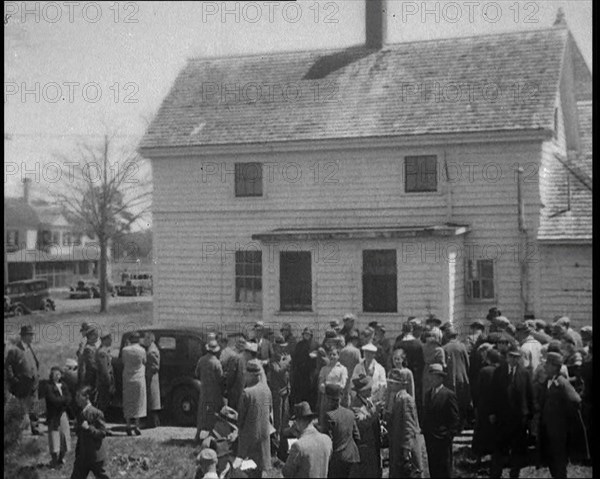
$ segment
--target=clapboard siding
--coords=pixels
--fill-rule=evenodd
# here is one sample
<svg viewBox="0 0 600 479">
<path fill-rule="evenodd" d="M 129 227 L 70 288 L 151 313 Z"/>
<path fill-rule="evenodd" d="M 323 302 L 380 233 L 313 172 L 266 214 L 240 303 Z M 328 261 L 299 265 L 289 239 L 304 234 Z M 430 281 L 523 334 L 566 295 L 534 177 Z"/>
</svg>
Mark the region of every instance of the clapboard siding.
<svg viewBox="0 0 600 479">
<path fill-rule="evenodd" d="M 540 317 L 550 321 L 555 315 L 566 315 L 571 318 L 573 327 L 578 329 L 582 326 L 591 324 L 592 320 L 592 246 L 572 245 L 542 245 L 541 250 L 542 261 L 540 271 Z"/>
</svg>

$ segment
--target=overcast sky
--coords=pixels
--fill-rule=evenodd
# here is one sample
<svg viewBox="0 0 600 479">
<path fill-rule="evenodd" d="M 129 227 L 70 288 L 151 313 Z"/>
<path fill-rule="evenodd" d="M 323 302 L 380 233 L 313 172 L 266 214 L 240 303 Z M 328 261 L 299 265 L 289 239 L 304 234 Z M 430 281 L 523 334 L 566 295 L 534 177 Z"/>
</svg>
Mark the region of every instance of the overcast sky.
<svg viewBox="0 0 600 479">
<path fill-rule="evenodd" d="M 13 164 L 8 171 L 5 163 L 5 195 L 20 195 L 21 161 L 31 169 L 35 163 L 43 164 L 53 160 L 53 152 L 68 152 L 78 140 L 97 139 L 104 131 L 103 123 L 118 129 L 123 141 L 135 144 L 188 58 L 267 53 L 281 51 L 333 48 L 359 44 L 364 41 L 364 0 L 301 0 L 294 5 L 289 2 L 83 2 L 71 7 L 63 2 L 5 2 L 5 95 L 4 106 L 5 132 L 12 138 L 5 141 L 5 161 Z M 592 64 L 592 2 L 585 0 L 552 1 L 446 2 L 388 0 L 388 43 L 551 27 L 559 6 L 564 9 L 567 22 L 590 68 Z M 46 187 L 42 168 L 40 180 L 34 180 L 34 188 L 41 194 Z M 21 95 L 23 88 L 37 93 Z M 31 11 L 24 15 L 23 4 Z M 18 165 L 16 174 L 6 174 L 14 169 Z M 223 15 L 224 8 L 231 12 Z"/>
</svg>

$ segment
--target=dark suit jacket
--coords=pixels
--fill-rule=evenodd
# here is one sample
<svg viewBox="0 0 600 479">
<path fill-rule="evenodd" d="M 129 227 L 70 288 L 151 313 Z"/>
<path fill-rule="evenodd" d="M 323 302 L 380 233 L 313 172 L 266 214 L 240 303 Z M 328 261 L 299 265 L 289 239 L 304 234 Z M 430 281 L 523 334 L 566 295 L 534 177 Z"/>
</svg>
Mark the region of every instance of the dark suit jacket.
<svg viewBox="0 0 600 479">
<path fill-rule="evenodd" d="M 77 420 L 77 433 L 78 439 L 76 447 L 76 456 L 87 463 L 91 464 L 106 460 L 107 456 L 103 441 L 106 434 L 106 426 L 104 420 L 104 416 L 101 411 L 90 405 L 79 413 Z M 88 421 L 89 429 L 83 429 L 81 426 L 84 421 Z"/>
<path fill-rule="evenodd" d="M 489 413 L 497 416 L 497 424 L 500 431 L 507 426 L 513 427 L 519 424 L 524 425 L 525 421 L 530 420 L 533 416 L 534 411 L 532 378 L 528 370 L 521 365 L 517 366 L 514 379 L 512 385 L 508 375 L 509 369 L 508 363 L 504 362 L 494 372 L 491 385 L 491 397 L 492 401 Z"/>
<path fill-rule="evenodd" d="M 62 396 L 55 383 L 48 383 L 46 391 L 46 415 L 48 428 L 51 430 L 56 430 L 60 423 L 60 418 L 63 413 L 66 412 L 71 402 L 72 397 L 68 387 L 65 383 L 62 383 Z"/>
<path fill-rule="evenodd" d="M 356 441 L 360 441 L 360 435 L 358 427 L 356 423 L 354 414 L 350 409 L 340 406 L 337 409 L 327 412 L 326 417 L 327 424 L 325 427 L 327 432 L 332 439 L 333 445 L 333 451 L 332 458 L 342 461 L 352 463 L 360 462 L 360 457 L 358 448 Z"/>
<path fill-rule="evenodd" d="M 422 428 L 424 435 L 428 435 L 438 439 L 451 439 L 459 432 L 460 422 L 458 404 L 456 394 L 445 386 L 443 386 L 432 398 L 433 388 L 429 389 L 425 394 L 423 412 L 423 421 Z"/>
<path fill-rule="evenodd" d="M 295 443 L 291 447 L 287 460 L 282 470 L 283 477 L 288 478 L 323 478 L 327 477 L 329 461 L 332 453 L 332 441 L 328 436 L 317 431 L 313 425 L 309 425 L 304 431 Z"/>
<path fill-rule="evenodd" d="M 401 348 L 406 352 L 406 366 L 412 371 L 415 382 L 420 384 L 425 364 L 423 354 L 423 345 L 419 338 L 405 340 L 399 337 L 394 345 L 394 349 Z M 415 386 L 416 390 L 420 389 Z"/>
<path fill-rule="evenodd" d="M 39 367 L 39 362 L 32 347 L 31 349 L 33 360 L 31 363 L 29 356 L 25 352 L 25 346 L 21 340 L 16 344 L 8 349 L 5 360 L 5 374 L 10 386 L 11 393 L 19 398 L 23 398 L 35 394 L 39 385 L 39 377 L 38 373 Z"/>
</svg>

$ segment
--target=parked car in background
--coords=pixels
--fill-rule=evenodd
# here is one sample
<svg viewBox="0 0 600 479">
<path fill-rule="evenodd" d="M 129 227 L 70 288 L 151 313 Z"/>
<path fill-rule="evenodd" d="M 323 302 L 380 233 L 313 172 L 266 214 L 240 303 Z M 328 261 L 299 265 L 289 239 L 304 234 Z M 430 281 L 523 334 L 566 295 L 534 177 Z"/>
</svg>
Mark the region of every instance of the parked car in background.
<svg viewBox="0 0 600 479">
<path fill-rule="evenodd" d="M 163 412 L 167 414 L 174 423 L 181 426 L 194 426 L 196 422 L 200 383 L 195 377 L 195 368 L 198 360 L 205 352 L 206 332 L 200 329 L 188 328 L 156 328 L 152 327 L 138 330 L 142 335 L 145 331 L 152 331 L 155 336 L 155 342 L 160 352 L 160 367 L 159 376 L 161 396 L 161 401 L 163 405 Z M 118 357 L 113 358 L 116 392 L 113 401 L 113 406 L 122 408 L 122 376 L 123 366 L 121 358 L 121 353 L 124 346 L 128 344 L 128 338 L 131 332 L 123 334 Z"/>
<path fill-rule="evenodd" d="M 85 281 L 80 279 L 75 285 L 70 286 L 69 299 L 96 298 L 100 298 L 100 286 L 98 281 L 92 280 Z M 115 290 L 113 285 L 108 281 L 107 286 L 109 294 L 114 297 L 115 295 Z"/>
<path fill-rule="evenodd" d="M 115 292 L 117 296 L 141 296 L 143 293 L 143 288 L 139 286 L 134 285 L 129 280 L 124 284 L 115 285 Z"/>
<path fill-rule="evenodd" d="M 121 275 L 121 284 L 118 288 L 126 291 L 130 291 L 130 287 L 132 286 L 137 288 L 138 294 L 136 295 L 141 295 L 146 293 L 153 294 L 153 284 L 152 273 L 148 272 L 135 272 L 137 273 L 129 272 L 123 272 Z M 130 295 L 128 294 L 122 294 L 125 295 Z"/>
<path fill-rule="evenodd" d="M 11 282 L 5 285 L 4 293 L 5 297 L 5 314 L 13 315 L 17 316 L 31 313 L 33 311 L 51 311 L 55 310 L 55 301 L 50 297 L 47 280 L 41 279 L 26 280 Z"/>
</svg>

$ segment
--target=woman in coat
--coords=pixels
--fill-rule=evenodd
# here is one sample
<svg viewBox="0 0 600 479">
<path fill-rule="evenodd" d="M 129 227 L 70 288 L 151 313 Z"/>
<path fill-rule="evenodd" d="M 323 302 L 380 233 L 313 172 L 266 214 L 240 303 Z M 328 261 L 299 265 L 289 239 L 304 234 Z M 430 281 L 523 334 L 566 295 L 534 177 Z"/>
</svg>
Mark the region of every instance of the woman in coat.
<svg viewBox="0 0 600 479">
<path fill-rule="evenodd" d="M 50 380 L 46 392 L 46 410 L 48 430 L 48 439 L 50 452 L 52 459 L 52 466 L 55 466 L 64 464 L 64 455 L 71 450 L 71 445 L 69 421 L 67 415 L 67 410 L 71 402 L 72 397 L 68 388 L 65 384 L 61 382 L 61 369 L 56 366 L 51 368 L 50 375 Z"/>
<path fill-rule="evenodd" d="M 441 364 L 444 369 L 446 368 L 445 354 L 443 348 L 441 347 L 442 333 L 440 329 L 436 327 L 434 327 L 424 334 L 425 343 L 423 347 L 423 353 L 425 366 L 423 371 L 422 386 L 422 398 L 424 398 L 427 391 L 432 387 L 431 377 L 428 373 L 429 366 L 434 363 Z"/>
<path fill-rule="evenodd" d="M 159 427 L 159 418 L 158 413 L 161 409 L 161 401 L 159 377 L 160 363 L 160 352 L 155 343 L 155 338 L 153 332 L 146 332 L 144 339 L 144 345 L 146 349 L 146 366 L 145 371 L 147 398 L 148 424 L 149 428 Z"/>
<path fill-rule="evenodd" d="M 129 337 L 129 344 L 122 349 L 123 375 L 123 414 L 127 423 L 127 435 L 134 433 L 140 436 L 139 423 L 139 419 L 147 415 L 147 399 L 145 374 L 146 352 L 144 348 L 139 344 L 140 340 L 140 333 L 134 332 Z"/>
</svg>

